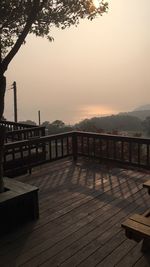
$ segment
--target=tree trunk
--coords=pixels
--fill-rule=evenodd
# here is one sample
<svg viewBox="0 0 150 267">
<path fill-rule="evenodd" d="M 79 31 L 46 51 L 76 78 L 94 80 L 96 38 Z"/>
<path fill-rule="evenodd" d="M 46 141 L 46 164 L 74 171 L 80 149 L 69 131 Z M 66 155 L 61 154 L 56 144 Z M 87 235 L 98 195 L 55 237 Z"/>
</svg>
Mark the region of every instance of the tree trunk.
<svg viewBox="0 0 150 267">
<path fill-rule="evenodd" d="M 5 132 L 5 128 L 4 126 L 0 126 L 0 193 L 4 191 L 3 174 L 3 160 L 4 146 Z M 0 78 L 0 122 L 1 120 L 3 115 L 4 109 L 4 99 L 6 88 L 6 79 L 4 75 L 1 75 Z"/>
</svg>

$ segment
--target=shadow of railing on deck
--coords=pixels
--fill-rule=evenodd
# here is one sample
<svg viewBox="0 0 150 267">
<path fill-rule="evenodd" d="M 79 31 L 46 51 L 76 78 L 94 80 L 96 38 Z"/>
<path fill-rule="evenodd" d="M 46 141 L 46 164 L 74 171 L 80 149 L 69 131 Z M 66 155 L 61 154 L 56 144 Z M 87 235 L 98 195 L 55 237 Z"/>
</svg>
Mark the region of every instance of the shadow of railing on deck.
<svg viewBox="0 0 150 267">
<path fill-rule="evenodd" d="M 39 194 L 42 199 L 52 194 L 64 192 L 72 192 L 72 194 L 77 193 L 79 194 L 80 198 L 85 198 L 85 196 L 90 196 L 89 202 L 95 198 L 98 201 L 103 201 L 108 204 L 121 208 L 123 204 L 127 205 L 132 203 L 130 202 L 136 202 L 137 197 L 136 192 L 143 201 L 143 206 L 146 210 L 148 207 L 148 203 L 142 188 L 142 183 L 146 181 L 146 176 L 141 172 L 131 170 L 121 169 L 114 165 L 112 168 L 111 173 L 107 171 L 107 166 L 99 163 L 87 160 L 88 161 L 78 161 L 76 164 L 70 161 L 65 163 L 60 161 L 55 163 L 52 169 L 47 164 L 46 169 L 42 167 L 38 169 L 37 176 L 35 175 L 36 184 L 39 188 Z M 23 180 L 30 183 L 30 176 L 26 176 Z M 41 180 L 40 172 L 42 176 Z M 128 199 L 130 196 L 130 201 Z"/>
</svg>

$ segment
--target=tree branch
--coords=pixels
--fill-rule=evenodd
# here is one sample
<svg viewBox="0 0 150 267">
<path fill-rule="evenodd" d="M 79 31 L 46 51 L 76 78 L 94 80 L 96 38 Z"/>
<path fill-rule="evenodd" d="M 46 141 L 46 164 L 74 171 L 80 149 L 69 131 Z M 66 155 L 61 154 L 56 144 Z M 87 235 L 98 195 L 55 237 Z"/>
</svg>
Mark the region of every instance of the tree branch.
<svg viewBox="0 0 150 267">
<path fill-rule="evenodd" d="M 16 42 L 11 50 L 3 60 L 1 63 L 1 73 L 4 74 L 4 73 L 7 69 L 9 64 L 14 57 L 17 53 L 21 46 L 25 40 L 25 39 L 29 32 L 31 27 L 37 16 L 38 12 L 42 9 L 43 5 L 40 4 L 40 0 L 34 0 L 31 12 L 29 16 L 25 26 L 22 32 L 18 38 Z"/>
</svg>

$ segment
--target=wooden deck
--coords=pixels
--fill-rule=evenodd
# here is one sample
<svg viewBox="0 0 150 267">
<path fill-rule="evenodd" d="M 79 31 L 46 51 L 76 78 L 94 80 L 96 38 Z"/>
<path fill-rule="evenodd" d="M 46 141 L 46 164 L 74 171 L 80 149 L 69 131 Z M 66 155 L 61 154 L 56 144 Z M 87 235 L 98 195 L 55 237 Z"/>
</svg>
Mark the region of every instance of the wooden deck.
<svg viewBox="0 0 150 267">
<path fill-rule="evenodd" d="M 20 177 L 17 179 L 39 187 L 40 219 L 35 222 L 26 225 L 14 232 L 0 239 L 0 267 L 28 266 L 32 267 L 37 266 L 49 267 L 60 266 L 67 267 L 80 266 L 84 267 L 101 266 L 110 267 L 114 266 L 121 267 L 138 266 L 143 267 L 150 266 L 150 255 L 140 253 L 141 243 L 137 243 L 126 238 L 124 231 L 121 227 L 121 222 L 134 213 L 143 213 L 150 205 L 150 198 L 146 189 L 142 188 L 142 184 L 150 177 L 149 173 L 139 172 L 135 170 L 129 170 L 113 166 L 105 166 L 93 161 L 79 161 L 75 164 L 71 160 L 67 159 L 55 162 L 33 169 L 32 174 Z"/>
</svg>

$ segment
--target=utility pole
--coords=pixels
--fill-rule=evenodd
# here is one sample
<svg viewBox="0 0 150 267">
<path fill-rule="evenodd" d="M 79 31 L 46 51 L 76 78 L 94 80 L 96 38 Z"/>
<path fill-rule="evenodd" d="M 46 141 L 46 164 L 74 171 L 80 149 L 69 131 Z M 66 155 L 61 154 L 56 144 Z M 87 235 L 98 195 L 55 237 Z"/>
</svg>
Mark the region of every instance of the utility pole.
<svg viewBox="0 0 150 267">
<path fill-rule="evenodd" d="M 14 121 L 17 122 L 18 121 L 17 114 L 17 88 L 15 80 L 13 83 L 14 97 Z"/>
<path fill-rule="evenodd" d="M 38 112 L 38 117 L 39 127 L 41 124 L 41 118 L 40 109 Z"/>
</svg>

